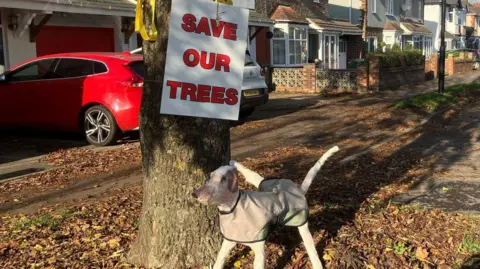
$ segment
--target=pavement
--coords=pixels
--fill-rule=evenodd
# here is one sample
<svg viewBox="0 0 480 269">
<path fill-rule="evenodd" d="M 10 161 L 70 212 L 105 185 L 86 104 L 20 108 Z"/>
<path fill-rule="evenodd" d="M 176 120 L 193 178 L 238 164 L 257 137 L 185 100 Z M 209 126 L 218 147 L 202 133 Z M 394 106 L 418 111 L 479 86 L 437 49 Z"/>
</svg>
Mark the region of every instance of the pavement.
<svg viewBox="0 0 480 269">
<path fill-rule="evenodd" d="M 426 156 L 434 156 L 436 160 L 432 168 L 434 176 L 422 182 L 417 186 L 408 192 L 394 199 L 395 202 L 418 205 L 424 207 L 440 208 L 449 211 L 453 211 L 471 214 L 480 214 L 480 101 L 477 105 L 464 110 L 447 125 L 443 126 L 443 130 L 438 130 L 422 137 L 410 146 L 410 150 L 415 150 Z"/>
</svg>

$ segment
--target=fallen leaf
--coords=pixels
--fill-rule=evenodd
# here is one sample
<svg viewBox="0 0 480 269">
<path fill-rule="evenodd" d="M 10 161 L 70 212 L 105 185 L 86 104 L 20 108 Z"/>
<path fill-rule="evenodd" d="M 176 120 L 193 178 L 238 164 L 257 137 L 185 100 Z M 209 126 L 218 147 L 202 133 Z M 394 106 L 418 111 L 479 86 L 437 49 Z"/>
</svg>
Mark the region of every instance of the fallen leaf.
<svg viewBox="0 0 480 269">
<path fill-rule="evenodd" d="M 426 260 L 426 259 L 429 255 L 428 251 L 426 251 L 428 250 L 422 247 L 417 247 L 415 254 L 415 255 L 418 259 L 423 261 Z"/>
</svg>

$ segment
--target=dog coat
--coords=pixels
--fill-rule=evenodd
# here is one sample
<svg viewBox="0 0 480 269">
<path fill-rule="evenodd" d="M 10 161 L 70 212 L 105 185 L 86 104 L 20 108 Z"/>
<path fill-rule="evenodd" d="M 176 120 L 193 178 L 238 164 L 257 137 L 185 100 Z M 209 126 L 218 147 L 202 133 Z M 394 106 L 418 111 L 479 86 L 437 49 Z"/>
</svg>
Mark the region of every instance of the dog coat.
<svg viewBox="0 0 480 269">
<path fill-rule="evenodd" d="M 220 224 L 220 230 L 224 238 L 230 241 L 241 243 L 251 243 L 265 240 L 276 225 L 282 225 L 294 227 L 298 227 L 303 225 L 307 222 L 308 214 L 308 207 L 306 199 L 304 195 L 298 187 L 292 181 L 284 179 L 272 179 L 262 181 L 257 192 L 253 192 L 241 191 L 238 198 L 237 202 L 229 212 L 220 212 L 219 220 Z"/>
</svg>

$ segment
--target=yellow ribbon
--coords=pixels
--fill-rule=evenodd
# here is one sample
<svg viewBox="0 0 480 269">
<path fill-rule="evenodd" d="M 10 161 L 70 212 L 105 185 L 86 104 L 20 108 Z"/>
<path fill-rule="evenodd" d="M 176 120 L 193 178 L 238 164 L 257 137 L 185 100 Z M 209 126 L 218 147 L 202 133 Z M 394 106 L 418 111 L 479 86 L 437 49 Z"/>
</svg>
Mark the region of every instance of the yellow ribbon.
<svg viewBox="0 0 480 269">
<path fill-rule="evenodd" d="M 155 23 L 155 6 L 156 0 L 149 0 L 152 12 L 152 14 L 151 18 L 152 18 L 150 34 L 147 31 L 144 24 L 143 19 L 143 13 L 142 0 L 137 0 L 136 12 L 135 25 L 135 31 L 140 33 L 140 34 L 144 40 L 149 41 L 155 41 L 157 38 L 158 34 L 157 29 Z"/>
<path fill-rule="evenodd" d="M 233 1 L 231 0 L 214 0 L 214 2 L 217 2 L 229 5 L 233 5 Z"/>
</svg>

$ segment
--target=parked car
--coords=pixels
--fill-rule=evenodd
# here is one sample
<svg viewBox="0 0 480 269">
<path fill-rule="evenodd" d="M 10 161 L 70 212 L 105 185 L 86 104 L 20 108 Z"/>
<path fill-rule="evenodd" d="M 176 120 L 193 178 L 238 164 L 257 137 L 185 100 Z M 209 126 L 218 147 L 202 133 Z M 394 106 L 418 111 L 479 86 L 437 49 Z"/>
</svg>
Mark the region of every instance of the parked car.
<svg viewBox="0 0 480 269">
<path fill-rule="evenodd" d="M 97 146 L 103 146 L 115 143 L 123 132 L 134 130 L 138 130 L 138 118 L 142 94 L 144 69 L 142 56 L 117 53 L 71 53 L 52 55 L 36 58 L 14 67 L 0 76 L 0 127 L 28 127 L 72 131 L 82 130 L 88 142 Z"/>
<path fill-rule="evenodd" d="M 256 107 L 267 103 L 269 99 L 269 93 L 268 88 L 266 84 L 265 78 L 264 69 L 250 57 L 250 55 L 246 53 L 245 58 L 245 63 L 243 80 L 242 87 L 242 94 L 240 110 L 240 117 L 245 118 L 252 114 Z M 143 55 L 142 47 L 129 52 L 133 55 L 138 54 Z"/>
</svg>

